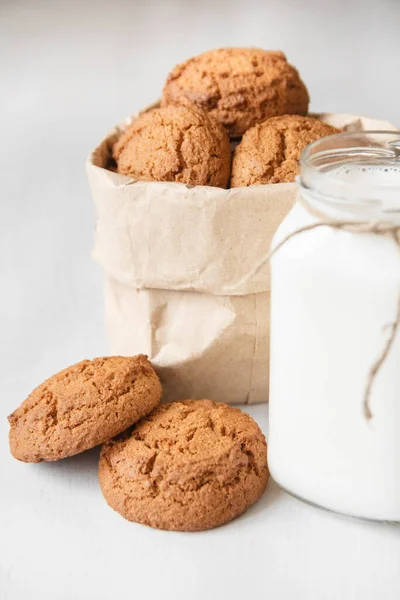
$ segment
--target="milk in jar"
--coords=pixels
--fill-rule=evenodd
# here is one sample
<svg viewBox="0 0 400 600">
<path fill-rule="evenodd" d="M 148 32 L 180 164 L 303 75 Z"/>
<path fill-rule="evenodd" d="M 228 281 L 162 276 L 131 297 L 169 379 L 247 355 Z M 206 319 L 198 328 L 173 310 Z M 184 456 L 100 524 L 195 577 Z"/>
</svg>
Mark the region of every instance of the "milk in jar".
<svg viewBox="0 0 400 600">
<path fill-rule="evenodd" d="M 373 520 L 400 521 L 400 329 L 398 325 L 400 298 L 400 132 L 364 132 L 340 134 L 319 140 L 307 148 L 302 157 L 298 188 L 298 200 L 275 234 L 272 249 L 296 230 L 323 222 L 328 224 L 300 232 L 288 239 L 271 257 L 271 334 L 269 463 L 271 474 L 281 487 L 301 499 L 339 513 Z M 354 230 L 337 226 L 344 223 L 355 223 Z M 371 386 L 366 407 L 366 390 L 369 381 Z M 376 233 L 382 224 L 384 233 Z"/>
</svg>

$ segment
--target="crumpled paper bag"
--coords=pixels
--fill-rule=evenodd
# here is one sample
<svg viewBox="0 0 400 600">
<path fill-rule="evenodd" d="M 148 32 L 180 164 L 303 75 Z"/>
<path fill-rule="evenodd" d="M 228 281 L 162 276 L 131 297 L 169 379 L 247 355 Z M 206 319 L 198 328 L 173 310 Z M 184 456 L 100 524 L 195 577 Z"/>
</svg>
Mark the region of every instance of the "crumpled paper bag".
<svg viewBox="0 0 400 600">
<path fill-rule="evenodd" d="M 112 354 L 129 355 L 144 353 L 148 355 L 160 376 L 164 391 L 164 399 L 169 401 L 191 398 L 208 398 L 231 403 L 258 403 L 268 400 L 269 356 L 269 313 L 270 285 L 268 264 L 246 283 L 244 278 L 268 251 L 274 232 L 295 202 L 296 185 L 292 183 L 251 186 L 227 190 L 205 186 L 190 186 L 178 183 L 137 181 L 109 170 L 112 145 L 130 120 L 114 129 L 91 154 L 87 162 L 87 172 L 97 211 L 94 257 L 106 271 L 106 323 Z M 377 129 L 392 130 L 397 129 L 388 122 L 347 115 L 322 114 L 319 118 L 337 127 L 352 130 Z"/>
</svg>

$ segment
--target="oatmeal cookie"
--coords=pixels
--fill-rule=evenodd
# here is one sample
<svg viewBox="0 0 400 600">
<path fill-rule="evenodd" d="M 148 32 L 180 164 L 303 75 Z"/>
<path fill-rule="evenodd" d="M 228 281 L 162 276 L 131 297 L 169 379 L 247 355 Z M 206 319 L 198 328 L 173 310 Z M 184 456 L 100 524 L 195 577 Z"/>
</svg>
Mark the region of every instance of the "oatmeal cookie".
<svg viewBox="0 0 400 600">
<path fill-rule="evenodd" d="M 247 131 L 239 145 L 235 148 L 232 166 L 231 187 L 249 186 L 255 184 L 267 184 L 289 182 L 293 182 L 299 171 L 299 162 L 301 153 L 306 146 L 322 137 L 339 133 L 339 130 L 315 118 L 292 115 L 283 116 L 270 118 Z"/>
<path fill-rule="evenodd" d="M 295 68 L 287 62 L 286 56 L 281 51 L 268 51 L 256 48 L 224 48 L 206 52 L 175 67 L 168 77 L 164 87 L 162 101 L 163 105 L 180 104 L 184 98 L 207 111 L 226 127 L 231 137 L 241 136 L 246 130 L 269 117 L 285 114 L 296 114 L 305 115 L 308 109 L 309 99 L 308 91 Z"/>
<path fill-rule="evenodd" d="M 208 400 L 191 400 L 162 405 L 134 426 L 131 431 L 123 433 L 103 446 L 99 465 L 99 480 L 105 498 L 109 505 L 127 519 L 161 529 L 181 531 L 198 531 L 212 528 L 228 522 L 242 514 L 263 494 L 268 478 L 266 444 L 264 436 L 252 418 L 236 408 Z"/>
<path fill-rule="evenodd" d="M 119 173 L 130 176 L 137 180 L 180 182 L 193 185 L 206 185 L 226 188 L 230 174 L 230 151 L 229 140 L 225 130 L 212 116 L 193 105 L 155 108 L 136 117 L 113 147 L 113 154 Z"/>
<path fill-rule="evenodd" d="M 10 428 L 9 441 L 12 455 L 19 460 L 27 462 L 53 461 L 77 454 L 104 442 L 129 427 L 159 404 L 161 397 L 161 384 L 152 366 L 144 355 L 134 357 L 125 357 L 115 356 L 82 361 L 52 376 L 33 391 L 20 407 L 9 416 Z"/>
</svg>

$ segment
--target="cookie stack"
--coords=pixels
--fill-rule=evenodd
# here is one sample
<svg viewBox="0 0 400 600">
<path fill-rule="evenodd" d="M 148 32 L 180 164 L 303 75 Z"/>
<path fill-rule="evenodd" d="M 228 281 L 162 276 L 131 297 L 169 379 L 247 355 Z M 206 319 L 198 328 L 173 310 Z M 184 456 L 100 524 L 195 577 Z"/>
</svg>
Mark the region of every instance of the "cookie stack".
<svg viewBox="0 0 400 600">
<path fill-rule="evenodd" d="M 118 172 L 138 180 L 180 182 L 192 185 L 205 185 L 225 188 L 273 183 L 293 182 L 297 174 L 300 155 L 305 146 L 321 137 L 338 133 L 337 129 L 314 118 L 306 116 L 309 103 L 309 94 L 297 71 L 280 51 L 267 51 L 255 48 L 226 48 L 206 52 L 175 67 L 168 77 L 164 87 L 160 106 L 140 114 L 124 132 L 114 146 L 113 155 Z M 231 145 L 234 149 L 231 157 Z"/>
<path fill-rule="evenodd" d="M 235 408 L 208 400 L 192 400 L 160 405 L 162 391 L 160 381 L 146 356 L 141 355 L 134 357 L 108 357 L 83 361 L 60 372 L 41 384 L 9 418 L 11 428 L 9 437 L 11 453 L 17 459 L 26 462 L 54 461 L 75 455 L 102 443 L 99 467 L 99 478 L 102 491 L 109 505 L 129 520 L 162 529 L 182 531 L 199 531 L 222 525 L 243 513 L 263 494 L 268 478 L 265 438 L 252 418 Z"/>
</svg>

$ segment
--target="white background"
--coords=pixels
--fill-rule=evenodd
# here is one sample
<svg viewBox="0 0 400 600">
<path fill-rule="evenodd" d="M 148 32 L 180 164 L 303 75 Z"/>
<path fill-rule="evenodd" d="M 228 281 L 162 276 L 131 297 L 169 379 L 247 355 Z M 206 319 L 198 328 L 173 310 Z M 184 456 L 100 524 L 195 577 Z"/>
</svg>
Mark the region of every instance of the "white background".
<svg viewBox="0 0 400 600">
<path fill-rule="evenodd" d="M 0 0 L 0 201 L 0 292 L 1 337 L 0 456 L 0 600 L 103 600 L 118 597 L 174 600 L 266 598 L 311 600 L 390 599 L 400 598 L 400 529 L 392 526 L 362 524 L 328 515 L 288 498 L 271 481 L 266 496 L 241 519 L 218 530 L 195 535 L 160 532 L 126 522 L 106 506 L 96 480 L 97 449 L 57 464 L 24 465 L 13 460 L 8 453 L 6 417 L 41 380 L 72 362 L 108 352 L 103 327 L 102 274 L 90 257 L 95 217 L 84 172 L 85 157 L 112 125 L 157 98 L 168 71 L 179 61 L 209 48 L 227 45 L 250 45 L 284 50 L 310 88 L 313 110 L 364 114 L 400 124 L 400 0 L 328 1 L 295 0 L 185 1 L 36 1 Z M 267 434 L 267 407 L 260 406 L 251 411 Z"/>
</svg>

